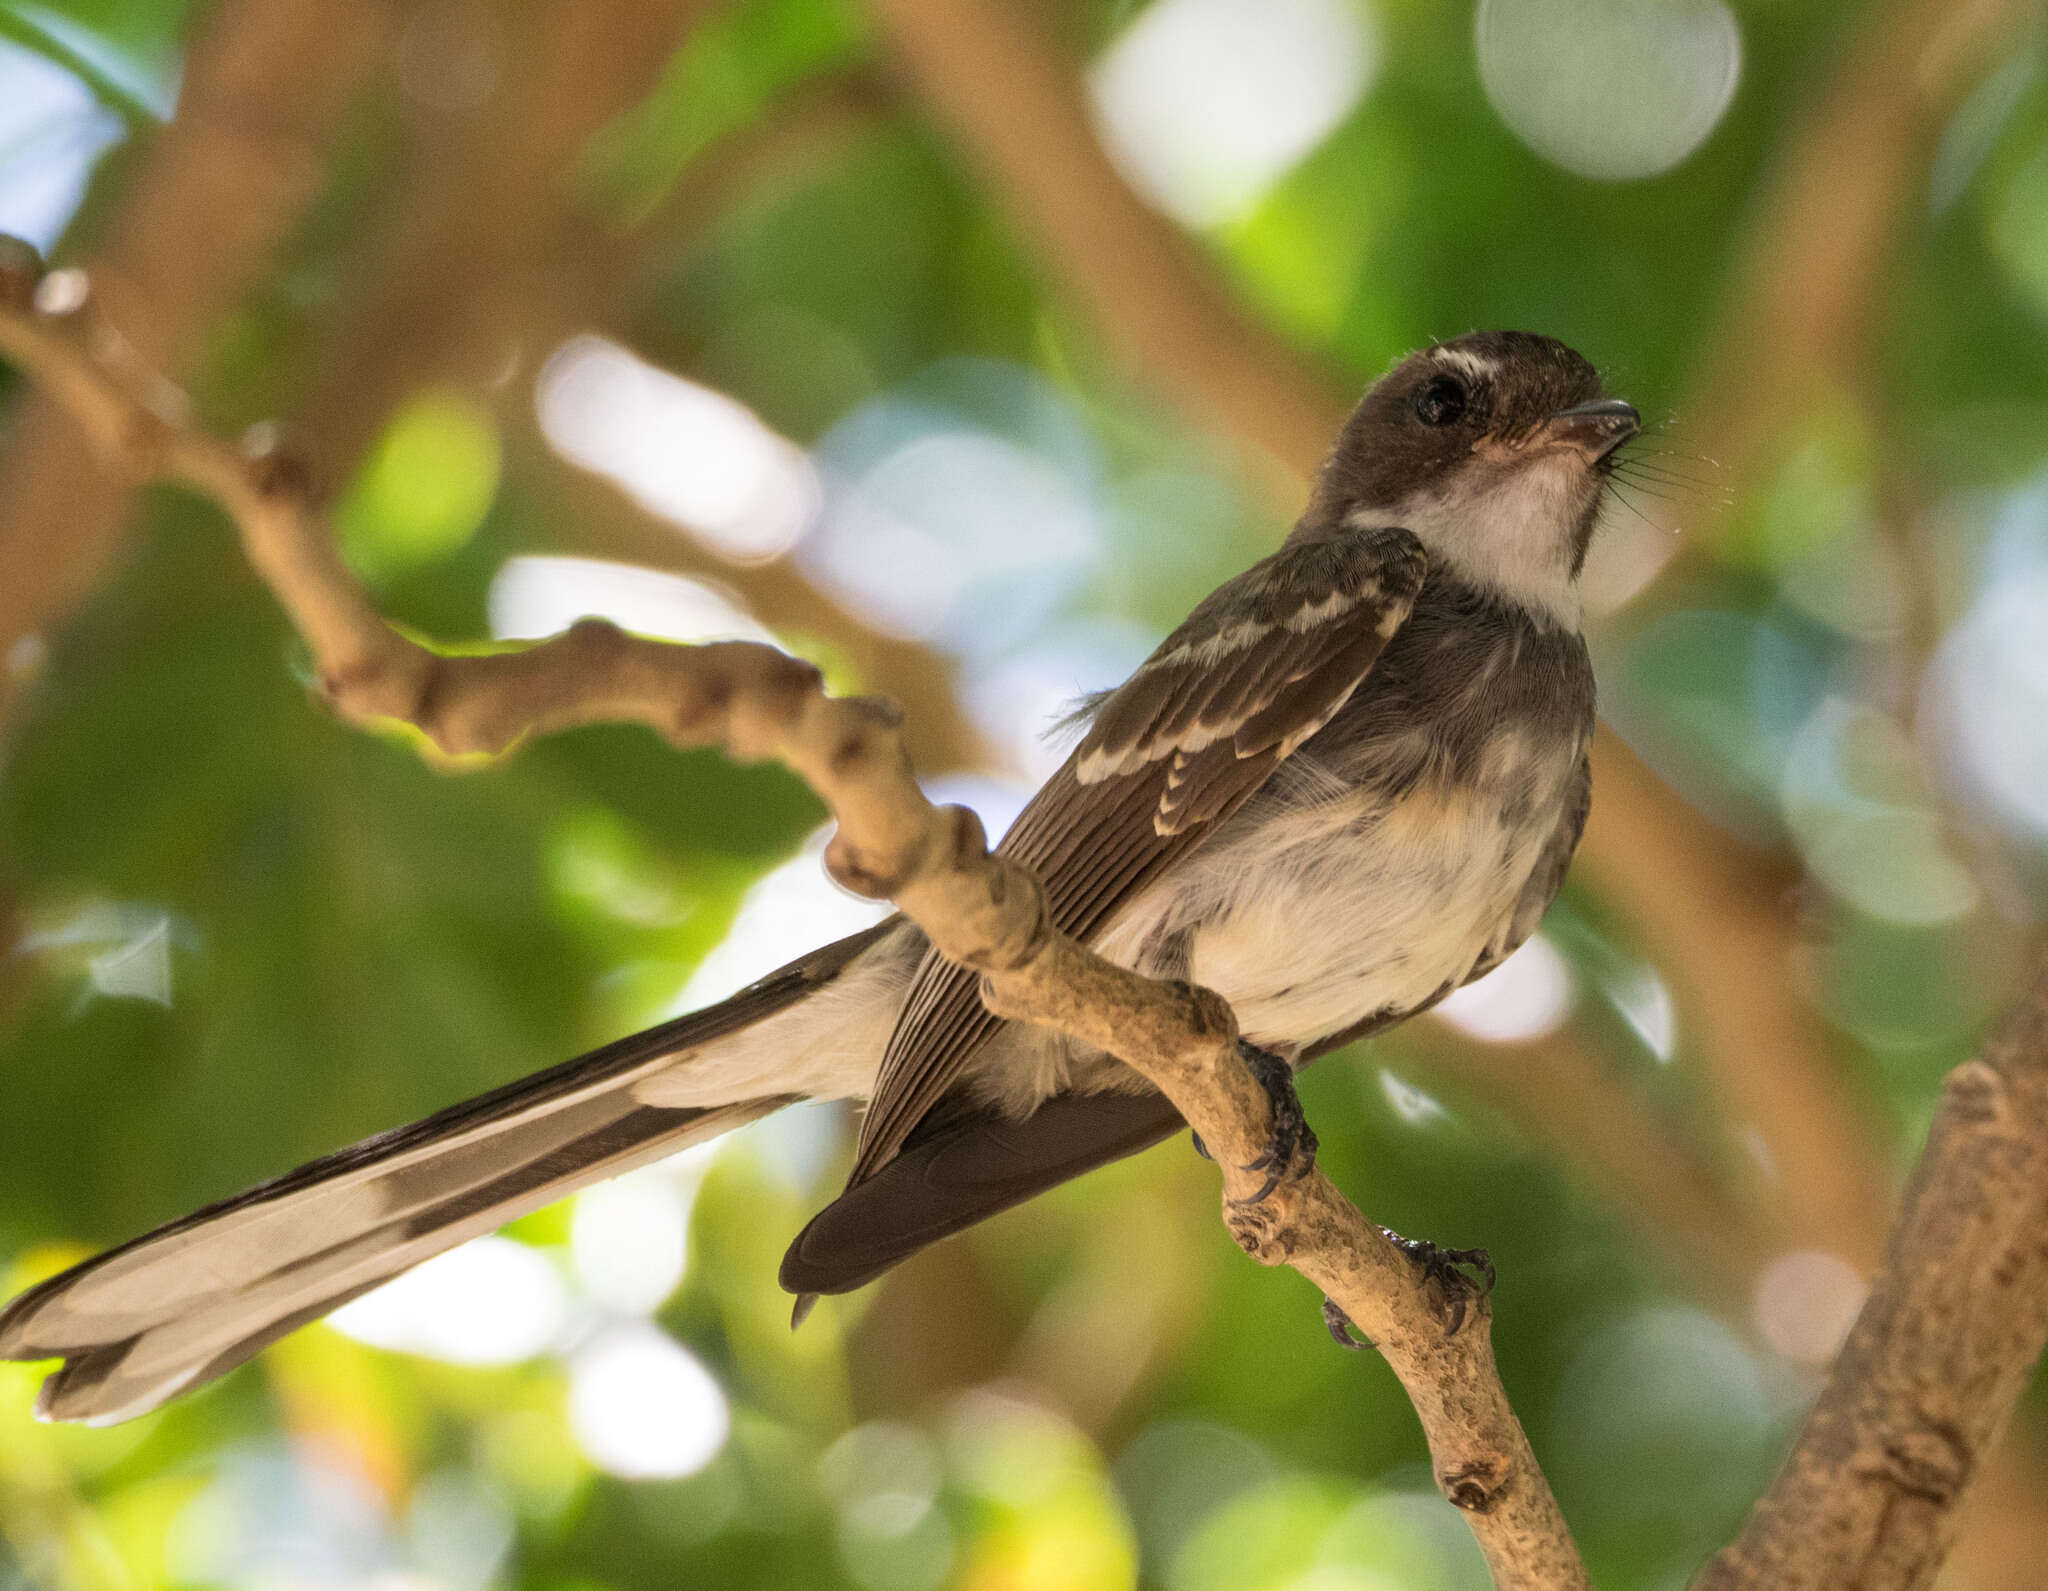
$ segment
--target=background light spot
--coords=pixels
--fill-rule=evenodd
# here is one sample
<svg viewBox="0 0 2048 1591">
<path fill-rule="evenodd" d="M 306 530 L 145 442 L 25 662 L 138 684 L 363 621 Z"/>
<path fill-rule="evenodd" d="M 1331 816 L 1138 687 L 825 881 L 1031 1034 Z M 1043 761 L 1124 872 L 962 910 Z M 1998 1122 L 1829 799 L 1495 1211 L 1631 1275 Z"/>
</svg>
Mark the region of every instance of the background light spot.
<svg viewBox="0 0 2048 1591">
<path fill-rule="evenodd" d="M 1476 22 L 1479 73 L 1490 102 L 1512 130 L 1543 157 L 1583 177 L 1610 180 L 1641 178 L 1667 171 L 1695 150 L 1713 131 L 1733 96 L 1741 71 L 1741 35 L 1735 16 L 1720 0 L 1480 0 Z"/>
<path fill-rule="evenodd" d="M 1192 226 L 1211 226 L 1247 212 L 1265 190 L 1323 139 L 1364 93 L 1376 68 L 1378 52 L 1366 12 L 1345 0 L 1156 0 L 1120 35 L 1098 61 L 1089 78 L 1096 114 L 1108 150 L 1129 179 L 1159 207 Z"/>
<path fill-rule="evenodd" d="M 34 51 L 0 41 L 0 232 L 21 237 L 43 250 L 54 244 L 77 208 L 98 157 L 123 134 L 121 119 L 104 109 L 80 79 Z"/>
<path fill-rule="evenodd" d="M 519 1362 L 544 1352 L 558 1342 L 567 1319 L 567 1293 L 559 1274 L 544 1256 L 522 1243 L 498 1234 L 474 1240 L 427 1261 L 333 1313 L 329 1323 L 346 1335 L 371 1345 L 466 1365 L 501 1365 Z"/>
<path fill-rule="evenodd" d="M 1802 1364 L 1822 1365 L 1832 1360 L 1869 1294 L 1868 1283 L 1850 1263 L 1836 1255 L 1812 1250 L 1783 1254 L 1764 1269 L 1757 1280 L 1752 1313 L 1761 1334 L 1779 1353 Z"/>
<path fill-rule="evenodd" d="M 577 1197 L 571 1228 L 571 1255 L 577 1278 L 596 1301 L 623 1314 L 650 1315 L 668 1298 L 683 1277 L 686 1259 L 688 1205 L 684 1192 L 662 1164 L 594 1186 Z"/>
<path fill-rule="evenodd" d="M 1568 1015 L 1573 1001 L 1573 981 L 1568 963 L 1549 940 L 1540 934 L 1533 937 L 1491 973 L 1454 993 L 1437 1007 L 1435 1013 L 1465 1034 L 1492 1042 L 1532 1041 L 1557 1029 Z"/>
<path fill-rule="evenodd" d="M 594 1464 L 612 1474 L 635 1479 L 676 1478 L 695 1474 L 709 1464 L 725 1444 L 730 1428 L 729 1404 L 717 1382 L 689 1351 L 650 1324 L 613 1327 L 577 1350 L 570 1360 L 569 1420 L 577 1445 Z"/>
<path fill-rule="evenodd" d="M 500 477 L 501 449 L 493 418 L 480 404 L 455 393 L 426 392 L 408 401 L 391 419 L 365 467 L 336 514 L 347 559 L 367 579 L 377 581 L 438 562 L 461 548 L 481 525 L 495 499 Z"/>
<path fill-rule="evenodd" d="M 802 537 L 817 513 L 820 493 L 815 473 L 803 451 L 768 427 L 745 404 L 648 363 L 618 345 L 594 336 L 579 336 L 553 354 L 536 383 L 536 405 L 541 429 L 559 453 L 587 469 L 610 478 L 647 510 L 683 527 L 728 558 L 762 562 L 785 553 Z"/>
<path fill-rule="evenodd" d="M 521 556 L 507 561 L 492 582 L 487 603 L 492 634 L 498 640 L 541 639 L 561 632 L 582 617 L 603 617 L 636 634 L 684 642 L 737 638 L 774 643 L 772 634 L 721 592 L 703 583 L 660 571 L 599 560 L 558 556 Z"/>
</svg>

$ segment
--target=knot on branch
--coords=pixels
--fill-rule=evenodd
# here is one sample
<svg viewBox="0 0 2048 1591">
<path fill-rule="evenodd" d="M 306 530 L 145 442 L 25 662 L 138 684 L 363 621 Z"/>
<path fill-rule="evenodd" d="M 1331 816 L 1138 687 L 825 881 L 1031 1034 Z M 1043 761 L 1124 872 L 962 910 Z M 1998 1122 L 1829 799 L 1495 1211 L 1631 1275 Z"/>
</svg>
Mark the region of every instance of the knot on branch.
<svg viewBox="0 0 2048 1591">
<path fill-rule="evenodd" d="M 1879 1452 L 1868 1456 L 1856 1466 L 1857 1472 L 1906 1496 L 1944 1508 L 1951 1504 L 1966 1486 L 1975 1466 L 1975 1456 L 1964 1433 L 1950 1421 L 1922 1415 L 1912 1428 L 1886 1437 Z"/>
<path fill-rule="evenodd" d="M 1293 1188 L 1283 1186 L 1258 1203 L 1245 1203 L 1225 1196 L 1223 1203 L 1224 1221 L 1233 1239 L 1244 1253 L 1259 1263 L 1273 1268 L 1287 1264 L 1299 1246 L 1293 1220 L 1297 1203 Z"/>
<path fill-rule="evenodd" d="M 962 948 L 958 960 L 987 974 L 1009 972 L 1029 965 L 1041 955 L 1056 932 L 1042 883 L 1035 872 L 1005 858 L 987 853 L 980 820 L 969 810 L 948 807 L 944 812 L 962 814 L 953 836 L 955 863 L 963 876 L 984 878 L 987 897 L 974 925 L 979 944 Z M 972 857 L 976 848 L 983 853 L 978 866 Z M 988 979 L 984 977 L 984 999 L 988 998 Z"/>
<path fill-rule="evenodd" d="M 338 716 L 353 723 L 388 718 L 416 725 L 444 752 L 459 753 L 463 748 L 451 745 L 434 723 L 435 670 L 431 654 L 418 653 L 422 667 L 397 666 L 397 658 L 412 660 L 412 653 L 394 652 L 364 658 L 326 673 L 320 680 L 321 695 Z"/>
<path fill-rule="evenodd" d="M 1490 1455 L 1468 1460 L 1454 1467 L 1447 1467 L 1439 1471 L 1437 1478 L 1442 1493 L 1453 1505 L 1468 1513 L 1485 1514 L 1493 1510 L 1506 1493 L 1512 1470 L 1503 1457 Z"/>
<path fill-rule="evenodd" d="M 759 643 L 726 641 L 705 650 L 724 654 L 678 708 L 676 730 L 682 743 L 700 743 L 722 731 L 728 752 L 738 761 L 752 763 L 771 759 L 781 752 L 812 702 L 841 711 L 858 710 L 854 701 L 824 701 L 823 676 L 817 666 Z"/>
<path fill-rule="evenodd" d="M 1943 1083 L 1943 1108 L 1957 1124 L 1977 1128 L 1998 1125 L 2007 1114 L 2009 1098 L 2005 1080 L 1996 1069 L 1981 1059 L 1974 1058 L 1951 1069 Z"/>
</svg>

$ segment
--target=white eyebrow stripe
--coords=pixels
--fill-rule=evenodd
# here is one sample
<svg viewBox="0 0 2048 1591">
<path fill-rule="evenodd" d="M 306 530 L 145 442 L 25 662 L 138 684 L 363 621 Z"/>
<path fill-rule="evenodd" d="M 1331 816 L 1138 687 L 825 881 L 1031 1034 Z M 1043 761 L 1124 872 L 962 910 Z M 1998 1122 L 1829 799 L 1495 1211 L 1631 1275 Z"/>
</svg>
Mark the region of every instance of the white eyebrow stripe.
<svg viewBox="0 0 2048 1591">
<path fill-rule="evenodd" d="M 1473 380 L 1481 382 L 1488 381 L 1498 373 L 1498 366 L 1496 362 L 1467 350 L 1440 346 L 1434 350 L 1434 355 L 1439 361 L 1457 366 Z"/>
</svg>

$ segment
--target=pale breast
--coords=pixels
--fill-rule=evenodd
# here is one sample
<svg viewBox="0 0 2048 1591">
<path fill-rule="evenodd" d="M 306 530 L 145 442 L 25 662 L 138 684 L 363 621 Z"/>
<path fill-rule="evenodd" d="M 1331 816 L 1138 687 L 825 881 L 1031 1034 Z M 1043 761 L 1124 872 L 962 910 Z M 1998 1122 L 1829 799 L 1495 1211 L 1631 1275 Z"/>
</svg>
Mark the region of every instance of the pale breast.
<svg viewBox="0 0 2048 1591">
<path fill-rule="evenodd" d="M 1518 728 L 1501 729 L 1475 777 L 1421 780 L 1395 795 L 1362 788 L 1248 824 L 1205 851 L 1173 881 L 1167 898 L 1145 902 L 1103 942 L 1105 953 L 1210 986 L 1230 1000 L 1249 1039 L 1273 1047 L 1304 1046 L 1382 1011 L 1410 1011 L 1463 980 L 1503 931 L 1561 816 L 1578 750 L 1574 742 L 1544 747 Z"/>
</svg>

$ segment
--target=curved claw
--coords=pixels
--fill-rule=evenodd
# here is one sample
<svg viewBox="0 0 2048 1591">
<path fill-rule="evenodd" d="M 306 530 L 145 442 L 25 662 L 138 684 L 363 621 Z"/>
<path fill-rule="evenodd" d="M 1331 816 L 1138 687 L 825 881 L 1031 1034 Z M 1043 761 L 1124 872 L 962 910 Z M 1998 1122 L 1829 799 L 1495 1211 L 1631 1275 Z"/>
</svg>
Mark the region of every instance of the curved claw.
<svg viewBox="0 0 2048 1591">
<path fill-rule="evenodd" d="M 1338 1345 L 1349 1351 L 1365 1351 L 1376 1346 L 1371 1339 L 1355 1333 L 1355 1324 L 1344 1309 L 1333 1299 L 1325 1297 L 1321 1311 L 1326 1328 Z"/>
<path fill-rule="evenodd" d="M 1489 1297 L 1497 1283 L 1497 1272 L 1489 1253 L 1483 1249 L 1445 1249 L 1427 1240 L 1410 1239 L 1383 1227 L 1383 1234 L 1421 1267 L 1426 1279 L 1436 1281 L 1443 1293 L 1446 1336 L 1455 1336 L 1465 1322 L 1469 1299 Z M 1466 1276 L 1466 1268 L 1477 1273 L 1477 1278 Z"/>
<path fill-rule="evenodd" d="M 1241 1207 L 1261 1203 L 1273 1193 L 1285 1178 L 1306 1176 L 1313 1170 L 1319 1141 L 1306 1120 L 1294 1084 L 1292 1067 L 1284 1058 L 1239 1039 L 1238 1050 L 1247 1067 L 1269 1099 L 1271 1125 L 1266 1151 L 1240 1170 L 1269 1172 L 1258 1192 L 1230 1202 Z"/>
</svg>

